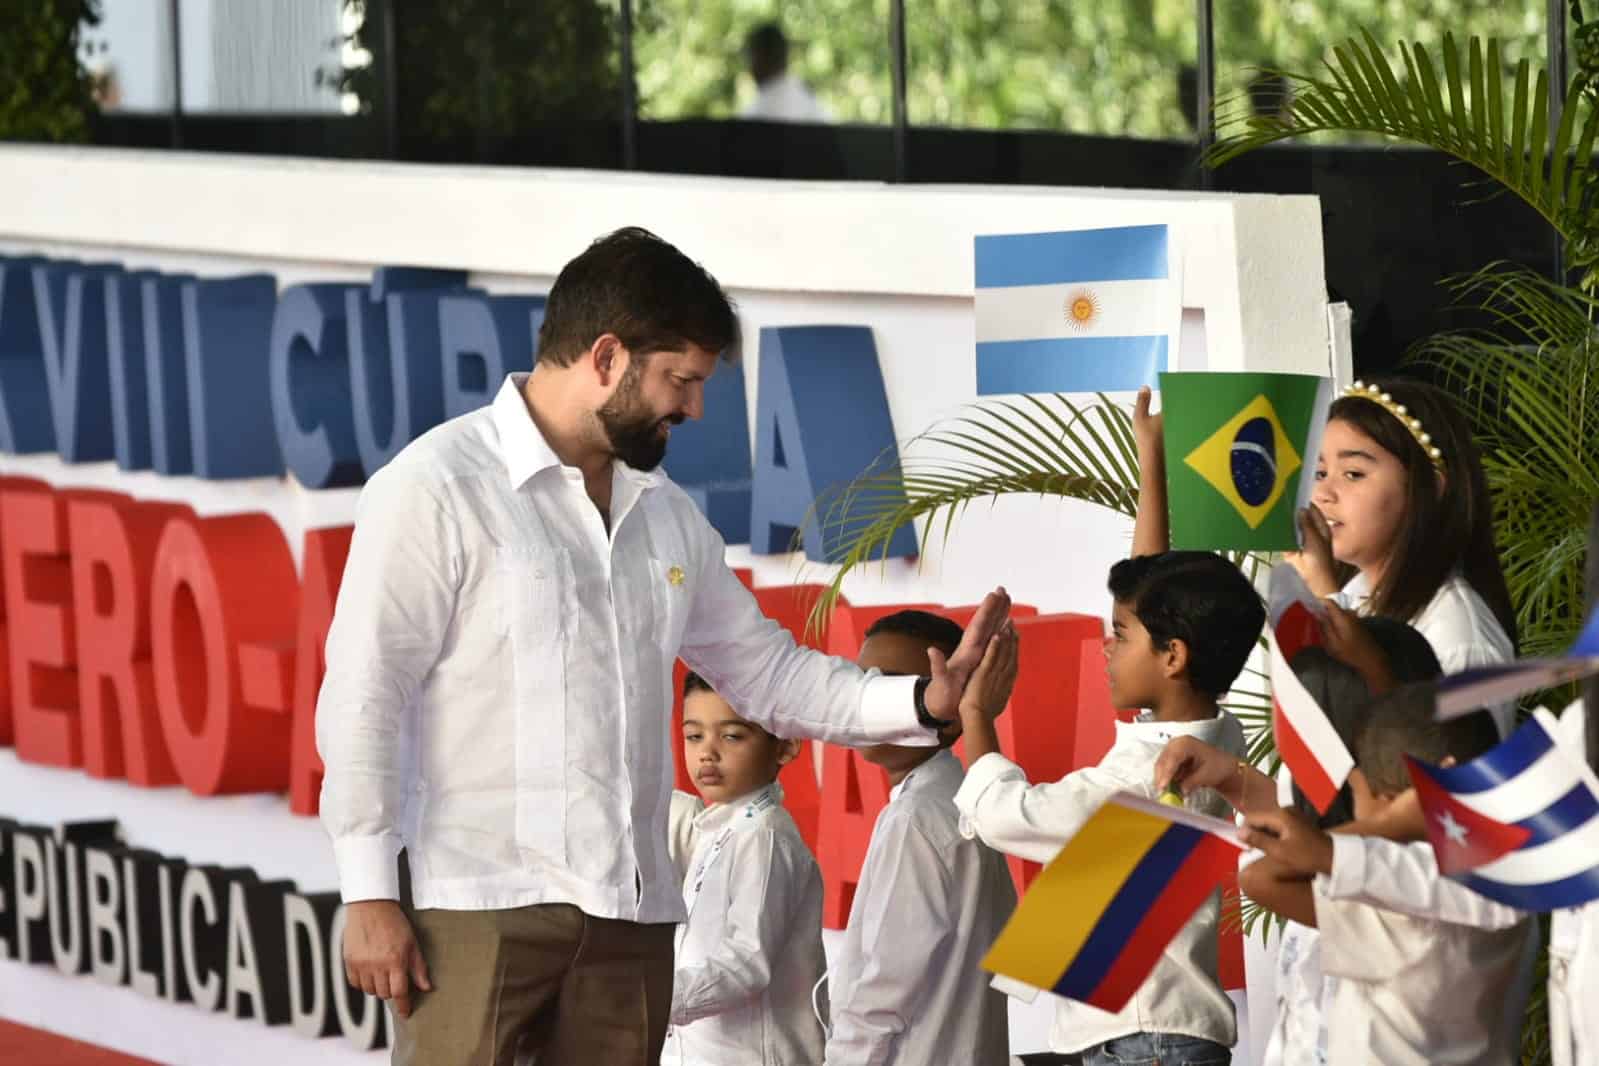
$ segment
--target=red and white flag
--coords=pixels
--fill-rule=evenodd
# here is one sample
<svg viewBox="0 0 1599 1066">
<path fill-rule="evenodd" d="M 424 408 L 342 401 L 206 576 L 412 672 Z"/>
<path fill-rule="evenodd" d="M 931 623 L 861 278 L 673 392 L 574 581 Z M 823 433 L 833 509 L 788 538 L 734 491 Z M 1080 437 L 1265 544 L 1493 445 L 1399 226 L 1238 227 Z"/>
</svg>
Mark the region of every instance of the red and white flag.
<svg viewBox="0 0 1599 1066">
<path fill-rule="evenodd" d="M 1270 576 L 1269 603 L 1272 634 L 1269 643 L 1271 684 L 1273 697 L 1273 731 L 1279 756 L 1291 772 L 1294 782 L 1320 812 L 1326 812 L 1354 767 L 1354 759 L 1324 711 L 1288 665 L 1302 648 L 1322 644 L 1320 623 L 1325 610 L 1290 563 L 1274 567 Z"/>
</svg>

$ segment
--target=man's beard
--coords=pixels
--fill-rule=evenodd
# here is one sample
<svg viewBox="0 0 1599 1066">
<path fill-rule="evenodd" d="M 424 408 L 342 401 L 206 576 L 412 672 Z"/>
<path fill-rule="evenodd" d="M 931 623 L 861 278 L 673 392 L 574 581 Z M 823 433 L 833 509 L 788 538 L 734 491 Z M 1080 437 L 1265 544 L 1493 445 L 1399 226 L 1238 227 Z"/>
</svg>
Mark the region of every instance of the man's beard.
<svg viewBox="0 0 1599 1066">
<path fill-rule="evenodd" d="M 611 399 L 596 412 L 614 456 L 630 467 L 644 471 L 653 470 L 663 460 L 669 439 L 662 431 L 662 426 L 682 424 L 682 414 L 657 419 L 642 401 L 641 386 L 642 370 L 637 360 L 631 361 Z"/>
</svg>

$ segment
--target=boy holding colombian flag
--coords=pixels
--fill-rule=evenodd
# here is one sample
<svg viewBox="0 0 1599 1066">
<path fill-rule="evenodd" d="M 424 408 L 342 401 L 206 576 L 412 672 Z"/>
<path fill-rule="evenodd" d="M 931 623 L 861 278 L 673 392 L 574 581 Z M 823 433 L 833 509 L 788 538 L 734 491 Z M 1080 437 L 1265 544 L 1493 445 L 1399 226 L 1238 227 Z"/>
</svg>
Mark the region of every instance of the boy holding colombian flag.
<svg viewBox="0 0 1599 1066">
<path fill-rule="evenodd" d="M 1001 755 L 992 720 L 975 708 L 961 710 L 969 768 L 955 801 L 962 814 L 962 830 L 999 851 L 1047 864 L 1111 796 L 1121 790 L 1157 799 L 1152 783 L 1155 759 L 1174 736 L 1192 736 L 1241 758 L 1245 743 L 1240 723 L 1216 705 L 1242 670 L 1266 619 L 1259 596 L 1235 566 L 1216 553 L 1166 551 L 1166 516 L 1138 509 L 1132 557 L 1112 566 L 1108 584 L 1114 600 L 1113 631 L 1105 646 L 1112 701 L 1117 708 L 1142 710 L 1135 722 L 1117 722 L 1115 743 L 1098 765 L 1078 770 L 1053 783 L 1029 784 L 1022 769 Z M 1219 891 L 1213 893 L 1167 946 L 1148 977 L 1122 1009 L 1113 1013 L 1065 997 L 1057 1000 L 1049 1041 L 1052 1053 L 1080 1055 L 1084 1066 L 1157 1060 L 1165 1066 L 1220 1066 L 1230 1062 L 1237 1031 L 1233 1004 L 1220 985 L 1217 971 Z M 1140 397 L 1139 438 L 1143 479 L 1162 478 L 1158 424 L 1148 415 L 1148 391 Z M 1231 814 L 1228 804 L 1209 789 L 1187 797 L 1188 808 L 1220 818 Z"/>
</svg>

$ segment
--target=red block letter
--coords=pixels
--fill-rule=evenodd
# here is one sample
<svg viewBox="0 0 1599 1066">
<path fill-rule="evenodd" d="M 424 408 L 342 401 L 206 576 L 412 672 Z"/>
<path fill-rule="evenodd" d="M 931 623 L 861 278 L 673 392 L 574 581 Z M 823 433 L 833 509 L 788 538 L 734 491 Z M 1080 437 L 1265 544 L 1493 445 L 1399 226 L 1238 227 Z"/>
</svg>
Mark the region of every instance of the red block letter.
<svg viewBox="0 0 1599 1066">
<path fill-rule="evenodd" d="M 6 615 L 6 603 L 4 574 L 6 567 L 0 565 L 0 646 L 7 650 L 0 652 L 0 746 L 11 746 L 14 742 L 13 713 L 13 688 L 11 681 L 10 631 Z M 50 485 L 36 479 L 15 477 L 0 477 L 0 493 L 10 490 L 50 491 Z M 0 538 L 4 538 L 4 524 L 0 521 Z"/>
<path fill-rule="evenodd" d="M 121 502 L 74 498 L 67 505 L 81 713 L 85 769 L 90 775 L 105 778 L 126 777 L 132 783 L 149 787 L 171 784 L 177 780 L 160 728 L 150 654 L 149 593 L 157 543 L 168 518 L 191 512 L 174 504 Z"/>
<path fill-rule="evenodd" d="M 824 883 L 823 926 L 832 929 L 843 929 L 847 924 L 855 890 L 876 819 L 889 798 L 888 776 L 884 770 L 865 761 L 856 750 L 824 744 L 822 800 L 816 852 Z"/>
<path fill-rule="evenodd" d="M 157 548 L 152 589 L 152 624 L 155 683 L 162 725 L 179 779 L 196 794 L 283 790 L 288 784 L 290 721 L 284 714 L 254 708 L 247 702 L 235 651 L 246 645 L 291 645 L 294 636 L 299 588 L 292 559 L 279 527 L 264 514 L 247 514 L 205 519 L 175 518 L 168 523 Z"/>
<path fill-rule="evenodd" d="M 4 526 L 3 552 L 16 751 L 23 760 L 65 767 L 79 766 L 82 761 L 82 734 L 78 711 L 70 569 L 68 564 L 64 499 L 48 488 L 38 489 L 7 489 L 0 497 L 0 523 Z"/>
</svg>

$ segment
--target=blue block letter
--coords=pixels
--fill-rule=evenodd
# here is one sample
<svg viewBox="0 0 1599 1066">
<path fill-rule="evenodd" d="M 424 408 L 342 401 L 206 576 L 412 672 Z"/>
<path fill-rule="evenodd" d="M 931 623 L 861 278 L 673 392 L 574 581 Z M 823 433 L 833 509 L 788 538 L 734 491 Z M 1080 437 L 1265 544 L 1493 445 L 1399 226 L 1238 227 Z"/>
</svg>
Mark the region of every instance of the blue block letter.
<svg viewBox="0 0 1599 1066">
<path fill-rule="evenodd" d="M 194 474 L 205 479 L 219 479 L 281 475 L 284 468 L 275 434 L 270 393 L 269 352 L 277 285 L 272 275 L 250 275 L 224 279 L 188 281 L 181 289 L 190 423 Z"/>
<path fill-rule="evenodd" d="M 872 334 L 868 327 L 841 326 L 763 327 L 760 340 L 756 457 L 752 511 L 752 550 L 765 555 L 790 551 L 793 534 L 804 526 L 811 504 L 826 490 L 839 488 L 871 467 L 882 471 L 884 460 L 897 457 L 897 447 Z M 858 522 L 829 512 L 823 499 L 815 522 L 803 533 L 806 558 L 820 562 L 836 560 Z M 913 527 L 905 525 L 894 534 L 887 554 L 907 557 L 918 552 Z"/>
<path fill-rule="evenodd" d="M 532 370 L 535 339 L 543 315 L 545 298 L 532 296 L 492 296 L 476 293 L 442 298 L 439 309 L 445 419 L 453 418 L 489 403 L 509 372 Z"/>
</svg>

